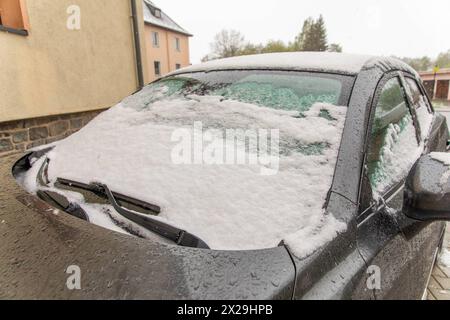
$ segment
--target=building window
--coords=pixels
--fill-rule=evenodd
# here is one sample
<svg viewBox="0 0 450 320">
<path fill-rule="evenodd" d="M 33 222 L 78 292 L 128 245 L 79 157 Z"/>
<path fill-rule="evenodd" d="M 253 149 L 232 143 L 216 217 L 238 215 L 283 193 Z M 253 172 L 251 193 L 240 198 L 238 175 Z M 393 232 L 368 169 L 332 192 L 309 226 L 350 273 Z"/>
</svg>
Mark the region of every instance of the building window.
<svg viewBox="0 0 450 320">
<path fill-rule="evenodd" d="M 181 45 L 180 40 L 179 38 L 175 38 L 175 47 L 178 52 L 182 51 L 181 50 Z"/>
<path fill-rule="evenodd" d="M 24 0 L 0 0 L 0 26 L 10 29 L 21 30 L 28 30 L 28 19 L 25 12 L 25 5 Z"/>
<path fill-rule="evenodd" d="M 159 39 L 159 33 L 157 32 L 152 32 L 152 41 L 153 47 L 159 47 L 160 44 Z"/>
<path fill-rule="evenodd" d="M 161 18 L 161 10 L 157 8 L 156 7 L 154 13 L 155 17 L 160 18 Z"/>
<path fill-rule="evenodd" d="M 181 64 L 176 64 L 175 69 L 176 67 L 176 71 L 177 70 L 181 68 Z"/>
<path fill-rule="evenodd" d="M 161 74 L 161 65 L 160 61 L 154 61 L 154 65 L 155 73 L 156 76 L 160 76 Z"/>
</svg>

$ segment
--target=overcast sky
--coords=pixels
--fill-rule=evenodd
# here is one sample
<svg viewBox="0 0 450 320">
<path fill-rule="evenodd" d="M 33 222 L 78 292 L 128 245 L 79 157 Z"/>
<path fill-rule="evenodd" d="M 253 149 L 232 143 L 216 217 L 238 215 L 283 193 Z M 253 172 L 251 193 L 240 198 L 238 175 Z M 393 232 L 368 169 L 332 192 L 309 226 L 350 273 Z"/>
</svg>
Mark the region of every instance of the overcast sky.
<svg viewBox="0 0 450 320">
<path fill-rule="evenodd" d="M 450 49 L 450 0 L 444 0 L 248 0 L 154 0 L 152 1 L 183 27 L 195 35 L 191 40 L 191 61 L 195 64 L 210 51 L 210 45 L 216 33 L 223 29 L 236 29 L 244 35 L 247 41 L 255 43 L 264 43 L 270 39 L 288 41 L 293 40 L 300 30 L 303 22 L 309 16 L 317 17 L 323 13 L 328 31 L 328 41 L 342 44 L 345 52 L 416 57 L 426 55 L 434 57 L 439 53 Z"/>
</svg>

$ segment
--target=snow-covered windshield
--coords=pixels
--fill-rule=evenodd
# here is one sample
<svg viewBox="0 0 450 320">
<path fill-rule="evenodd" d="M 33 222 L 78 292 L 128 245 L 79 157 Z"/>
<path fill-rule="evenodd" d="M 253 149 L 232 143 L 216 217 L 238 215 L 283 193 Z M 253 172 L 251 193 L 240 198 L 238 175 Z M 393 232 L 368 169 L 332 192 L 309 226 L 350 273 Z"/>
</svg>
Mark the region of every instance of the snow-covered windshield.
<svg viewBox="0 0 450 320">
<path fill-rule="evenodd" d="M 296 111 L 300 114 L 310 109 L 314 103 L 326 103 L 336 105 L 344 105 L 348 99 L 349 87 L 348 83 L 352 77 L 345 77 L 321 74 L 290 72 L 260 71 L 216 71 L 218 72 L 184 74 L 163 79 L 144 88 L 141 93 L 124 100 L 124 104 L 136 108 L 142 109 L 154 102 L 161 99 L 176 98 L 180 96 L 198 95 L 203 96 L 219 96 L 225 99 L 254 104 L 259 106 L 282 110 Z"/>
<path fill-rule="evenodd" d="M 346 227 L 323 208 L 332 182 L 347 111 L 347 105 L 352 78 L 329 75 L 311 75 L 303 73 L 258 71 L 233 72 L 201 73 L 172 77 L 152 84 L 100 115 L 79 132 L 58 143 L 49 155 L 48 177 L 52 191 L 65 194 L 68 199 L 77 202 L 87 213 L 91 222 L 115 230 L 121 230 L 149 238 L 148 232 L 120 216 L 110 205 L 92 203 L 80 196 L 57 188 L 54 184 L 58 177 L 85 183 L 101 182 L 115 192 L 160 206 L 162 212 L 154 218 L 197 235 L 214 250 L 248 250 L 275 247 L 283 240 L 297 256 L 304 257 L 333 238 Z M 43 159 L 35 164 L 24 182 L 28 190 L 36 193 L 36 174 Z"/>
</svg>

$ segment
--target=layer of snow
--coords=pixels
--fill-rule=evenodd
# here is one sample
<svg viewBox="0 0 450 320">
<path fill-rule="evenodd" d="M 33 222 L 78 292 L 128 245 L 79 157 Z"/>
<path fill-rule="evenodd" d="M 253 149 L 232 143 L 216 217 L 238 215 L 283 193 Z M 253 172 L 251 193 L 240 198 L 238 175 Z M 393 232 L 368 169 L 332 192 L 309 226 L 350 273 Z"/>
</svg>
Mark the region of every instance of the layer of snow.
<svg viewBox="0 0 450 320">
<path fill-rule="evenodd" d="M 431 158 L 440 162 L 447 166 L 450 166 L 450 154 L 448 153 L 438 152 L 429 153 Z"/>
<path fill-rule="evenodd" d="M 331 214 L 328 214 L 323 216 L 322 220 L 314 225 L 307 225 L 298 231 L 285 237 L 284 242 L 291 250 L 295 256 L 302 257 L 310 255 L 319 247 L 331 241 L 340 233 L 345 232 L 347 227 L 346 224 L 338 220 Z"/>
<path fill-rule="evenodd" d="M 31 169 L 27 172 L 17 177 L 18 182 L 30 193 L 36 194 L 38 190 L 47 190 L 55 192 L 65 197 L 71 202 L 79 204 L 81 208 L 85 210 L 91 223 L 102 226 L 105 228 L 122 233 L 126 233 L 123 229 L 119 227 L 110 219 L 106 213 L 106 210 L 113 208 L 110 206 L 105 206 L 97 204 L 89 204 L 85 202 L 84 196 L 78 193 L 59 189 L 47 188 L 39 185 L 37 177 L 40 169 L 47 158 L 42 157 L 34 162 Z"/>
<path fill-rule="evenodd" d="M 439 258 L 439 264 L 445 267 L 450 268 L 450 252 L 446 249 L 444 249 L 441 254 Z"/>
<path fill-rule="evenodd" d="M 40 170 L 45 160 L 45 158 L 41 158 L 36 161 L 32 163 L 32 168 L 29 170 L 24 174 L 19 175 L 17 178 L 18 182 L 22 185 L 24 189 L 31 193 L 36 194 L 39 189 L 37 181 L 37 177 Z"/>
<path fill-rule="evenodd" d="M 126 101 L 99 116 L 79 132 L 58 143 L 48 155 L 50 162 L 48 173 L 50 181 L 54 182 L 59 177 L 86 183 L 101 182 L 108 185 L 114 191 L 161 206 L 163 212 L 156 218 L 200 236 L 213 250 L 248 250 L 275 247 L 283 240 L 300 257 L 304 257 L 334 238 L 338 232 L 345 230 L 345 225 L 324 212 L 323 206 L 332 181 L 347 108 L 324 104 L 317 104 L 304 114 L 305 118 L 294 117 L 295 112 L 276 110 L 239 102 L 212 97 L 191 96 L 153 102 L 143 109 L 126 107 Z M 177 165 L 172 162 L 171 155 L 175 144 L 172 140 L 173 131 L 181 128 L 190 129 L 195 121 L 201 121 L 205 129 L 213 128 L 218 129 L 280 129 L 280 148 L 289 152 L 282 152 L 278 174 L 270 176 L 260 175 L 260 165 Z M 99 217 L 107 209 L 82 203 L 94 223 L 112 229 L 110 217 Z M 327 145 L 320 154 L 306 155 L 296 151 L 293 146 L 314 144 L 323 143 Z M 36 178 L 38 162 L 24 180 L 30 191 L 36 191 L 31 182 Z M 324 110 L 328 111 L 334 120 L 318 116 Z M 88 212 L 93 207 L 94 215 Z"/>
<path fill-rule="evenodd" d="M 178 73 L 216 70 L 235 69 L 272 69 L 295 70 L 314 70 L 319 71 L 321 70 L 352 74 L 357 74 L 372 57 L 370 56 L 339 53 L 323 52 L 289 52 L 287 53 L 275 53 L 254 55 L 235 57 L 211 61 L 185 68 L 179 72 L 174 72 L 174 74 Z"/>
</svg>

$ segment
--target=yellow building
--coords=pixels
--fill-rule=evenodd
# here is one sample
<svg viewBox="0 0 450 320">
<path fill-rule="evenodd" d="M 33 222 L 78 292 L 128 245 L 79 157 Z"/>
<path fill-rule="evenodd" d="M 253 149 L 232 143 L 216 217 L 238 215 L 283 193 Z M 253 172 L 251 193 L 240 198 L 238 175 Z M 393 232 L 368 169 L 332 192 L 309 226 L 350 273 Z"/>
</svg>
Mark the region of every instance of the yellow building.
<svg viewBox="0 0 450 320">
<path fill-rule="evenodd" d="M 61 139 L 78 130 L 100 112 L 120 101 L 157 77 L 154 66 L 159 62 L 159 75 L 189 64 L 189 54 L 188 33 L 151 3 L 143 0 L 0 0 L 0 155 L 26 150 L 32 147 Z"/>
<path fill-rule="evenodd" d="M 189 39 L 192 35 L 180 26 L 152 2 L 147 0 L 144 0 L 144 4 L 145 38 L 146 49 L 147 71 L 150 80 L 156 79 L 163 75 L 180 68 L 185 67 L 190 65 L 189 47 Z"/>
<path fill-rule="evenodd" d="M 61 139 L 79 129 L 100 111 L 113 105 L 140 87 L 140 74 L 136 57 L 145 55 L 145 47 L 137 54 L 137 44 L 144 42 L 142 0 L 0 0 L 0 154 L 24 150 L 42 144 Z M 135 38 L 135 30 L 140 36 Z"/>
</svg>

